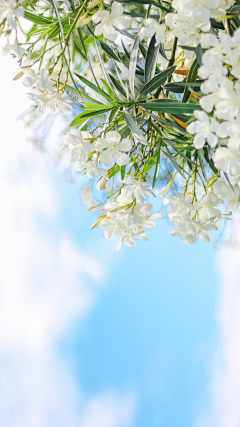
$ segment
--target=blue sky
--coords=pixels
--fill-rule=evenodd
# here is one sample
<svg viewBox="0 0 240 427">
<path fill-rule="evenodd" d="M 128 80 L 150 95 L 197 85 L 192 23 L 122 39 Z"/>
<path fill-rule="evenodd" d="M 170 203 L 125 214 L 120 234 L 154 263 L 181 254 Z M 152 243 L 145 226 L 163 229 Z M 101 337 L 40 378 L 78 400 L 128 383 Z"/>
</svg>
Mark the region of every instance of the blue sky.
<svg viewBox="0 0 240 427">
<path fill-rule="evenodd" d="M 85 319 L 75 326 L 71 339 L 60 343 L 61 349 L 66 358 L 71 357 L 75 374 L 88 394 L 96 393 L 104 389 L 119 388 L 136 390 L 138 401 L 137 417 L 132 426 L 141 427 L 146 425 L 183 426 L 192 426 L 204 402 L 206 389 L 209 380 L 208 373 L 208 363 L 213 353 L 217 338 L 217 331 L 215 319 L 217 276 L 214 267 L 214 258 L 215 252 L 212 245 L 208 245 L 201 242 L 192 247 L 187 247 L 182 244 L 181 240 L 171 237 L 169 227 L 166 221 L 161 219 L 154 230 L 149 230 L 149 242 L 139 241 L 136 248 L 124 248 L 109 262 L 106 286 L 98 293 L 98 302 L 94 310 Z M 81 246 L 81 225 L 71 223 L 73 235 L 79 234 L 79 243 Z M 99 234 L 98 230 L 84 231 L 88 233 Z M 113 242 L 109 242 L 112 251 L 116 250 Z"/>
<path fill-rule="evenodd" d="M 100 229 L 89 231 L 95 217 L 81 203 L 77 185 L 66 181 L 62 170 L 53 163 L 52 155 L 37 153 L 26 139 L 26 133 L 21 123 L 12 123 L 12 118 L 21 113 L 28 103 L 20 82 L 7 88 L 6 81 L 11 85 L 11 64 L 6 62 L 1 83 L 2 96 L 0 106 L 4 139 L 0 168 L 0 188 L 4 208 L 0 212 L 0 224 L 2 240 L 0 278 L 2 294 L 0 368 L 3 373 L 1 381 L 0 417 L 5 427 L 174 427 L 240 427 L 240 400 L 240 330 L 239 251 L 230 249 L 215 250 L 212 245 L 201 241 L 192 246 L 185 246 L 180 239 L 170 235 L 170 227 L 165 219 L 158 219 L 156 228 L 148 230 L 149 242 L 138 240 L 136 248 L 123 247 L 117 254 L 114 241 L 106 242 Z"/>
</svg>

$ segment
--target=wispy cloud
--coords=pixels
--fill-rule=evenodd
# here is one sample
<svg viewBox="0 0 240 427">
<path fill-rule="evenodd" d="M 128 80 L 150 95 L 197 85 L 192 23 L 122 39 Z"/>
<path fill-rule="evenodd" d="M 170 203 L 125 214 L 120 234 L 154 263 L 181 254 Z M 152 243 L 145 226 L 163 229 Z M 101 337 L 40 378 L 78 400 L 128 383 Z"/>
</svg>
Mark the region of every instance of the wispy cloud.
<svg viewBox="0 0 240 427">
<path fill-rule="evenodd" d="M 105 277 L 100 261 L 86 254 L 73 243 L 70 236 L 60 230 L 58 235 L 51 232 L 59 211 L 58 191 L 49 176 L 46 166 L 46 158 L 35 155 L 30 145 L 25 142 L 23 129 L 20 123 L 14 123 L 14 117 L 24 109 L 23 91 L 19 85 L 9 89 L 10 82 L 8 61 L 3 68 L 1 68 L 1 104 L 0 108 L 2 145 L 0 164 L 0 192 L 1 196 L 0 225 L 1 244 L 0 249 L 1 311 L 0 352 L 1 384 L 0 413 L 1 425 L 8 427 L 101 427 L 120 427 L 129 426 L 133 420 L 135 409 L 135 397 L 130 391 L 120 395 L 117 391 L 103 390 L 101 394 L 86 399 L 79 383 L 75 380 L 70 366 L 62 361 L 57 344 L 71 331 L 75 321 L 79 321 L 96 303 L 96 284 L 101 283 Z M 47 219 L 47 230 L 43 230 L 39 217 Z"/>
<path fill-rule="evenodd" d="M 219 272 L 220 279 L 218 311 L 219 339 L 214 359 L 212 363 L 211 381 L 208 391 L 208 402 L 202 415 L 197 423 L 197 427 L 239 427 L 240 423 L 240 250 L 231 248 L 222 248 L 217 258 L 216 266 Z M 240 230 L 235 231 L 240 235 Z"/>
</svg>

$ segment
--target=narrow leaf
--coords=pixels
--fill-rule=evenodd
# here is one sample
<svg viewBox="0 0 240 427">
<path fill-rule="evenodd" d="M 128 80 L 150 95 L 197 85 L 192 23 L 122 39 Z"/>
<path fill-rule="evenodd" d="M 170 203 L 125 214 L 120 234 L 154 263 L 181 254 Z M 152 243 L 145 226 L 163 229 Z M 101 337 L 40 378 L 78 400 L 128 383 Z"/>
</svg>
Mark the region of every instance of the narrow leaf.
<svg viewBox="0 0 240 427">
<path fill-rule="evenodd" d="M 105 92 L 94 84 L 82 76 L 77 73 L 74 73 L 83 83 L 92 89 L 96 92 L 103 96 L 104 98 L 111 102 L 113 101 L 111 97 Z"/>
<path fill-rule="evenodd" d="M 119 62 L 120 62 L 120 60 L 110 47 L 105 43 L 101 41 L 100 40 L 100 44 L 102 48 L 110 57 Z"/>
<path fill-rule="evenodd" d="M 161 113 L 179 114 L 184 113 L 191 114 L 196 110 L 200 110 L 201 106 L 198 104 L 184 104 L 176 101 L 168 100 L 163 100 L 159 99 L 161 100 L 154 100 L 147 102 L 143 103 L 139 103 L 138 105 L 148 110 L 152 111 L 163 112 Z"/>
<path fill-rule="evenodd" d="M 195 51 L 197 60 L 199 65 L 201 66 L 202 64 L 202 60 L 203 50 L 201 44 L 197 44 L 199 45 L 197 46 Z"/>
<path fill-rule="evenodd" d="M 147 142 L 142 132 L 138 127 L 136 123 L 133 119 L 128 112 L 125 111 L 124 114 L 125 119 L 127 124 L 131 131 L 135 141 L 137 143 L 139 142 L 144 145 L 147 145 Z"/>
<path fill-rule="evenodd" d="M 160 163 L 160 158 L 161 154 L 160 147 L 159 147 L 156 154 L 157 159 L 156 160 L 156 165 L 153 178 L 152 187 L 153 189 L 155 186 L 158 178 Z"/>
<path fill-rule="evenodd" d="M 193 90 L 197 92 L 200 88 L 202 83 L 203 83 L 203 80 L 199 80 L 193 83 L 185 82 L 172 82 L 165 85 L 164 84 L 164 89 L 166 89 L 168 91 L 176 93 L 183 93 L 185 88 L 188 87 L 192 88 Z"/>
<path fill-rule="evenodd" d="M 139 97 L 144 96 L 150 93 L 154 90 L 158 88 L 164 84 L 169 76 L 171 76 L 174 71 L 176 67 L 174 66 L 173 66 L 168 69 L 162 72 L 154 77 L 147 83 L 144 86 L 141 90 Z"/>
<path fill-rule="evenodd" d="M 74 119 L 70 125 L 71 126 L 77 126 L 83 123 L 91 118 L 95 116 L 99 116 L 100 114 L 105 113 L 110 110 L 112 109 L 112 107 L 108 107 L 108 108 L 102 110 L 86 111 L 85 111 L 81 113 Z"/>
<path fill-rule="evenodd" d="M 127 97 L 126 93 L 122 87 L 114 77 L 109 73 L 109 76 L 112 82 L 116 88 L 121 94 L 124 98 L 128 98 Z"/>
<path fill-rule="evenodd" d="M 195 59 L 189 71 L 188 77 L 187 80 L 188 83 L 194 83 L 196 79 L 198 71 L 199 65 L 197 59 Z M 191 93 L 189 89 L 186 87 L 184 91 L 182 102 L 182 103 L 186 103 L 188 100 Z"/>
<path fill-rule="evenodd" d="M 145 83 L 146 83 L 154 77 L 155 75 L 156 68 L 158 55 L 159 49 L 159 45 L 155 46 L 156 43 L 156 39 L 155 34 L 151 39 L 147 53 L 147 55 L 145 65 Z"/>
<path fill-rule="evenodd" d="M 129 84 L 130 90 L 133 96 L 134 98 L 135 96 L 135 80 L 136 68 L 138 56 L 139 42 L 140 40 L 139 35 L 138 35 L 135 40 L 130 57 L 129 68 Z"/>
<path fill-rule="evenodd" d="M 175 168 L 184 179 L 186 179 L 186 177 L 183 172 L 182 170 L 175 160 L 171 153 L 167 147 L 164 147 L 163 153 L 164 151 L 164 153 L 169 159 L 174 166 Z M 165 151 L 166 149 L 166 153 Z"/>
<path fill-rule="evenodd" d="M 50 0 L 53 6 L 53 8 L 55 12 L 60 28 L 63 40 L 64 40 L 64 32 L 62 23 L 58 9 L 58 5 L 57 5 L 55 0 Z"/>
<path fill-rule="evenodd" d="M 123 180 L 125 177 L 126 170 L 126 166 L 121 166 L 121 179 Z"/>
</svg>

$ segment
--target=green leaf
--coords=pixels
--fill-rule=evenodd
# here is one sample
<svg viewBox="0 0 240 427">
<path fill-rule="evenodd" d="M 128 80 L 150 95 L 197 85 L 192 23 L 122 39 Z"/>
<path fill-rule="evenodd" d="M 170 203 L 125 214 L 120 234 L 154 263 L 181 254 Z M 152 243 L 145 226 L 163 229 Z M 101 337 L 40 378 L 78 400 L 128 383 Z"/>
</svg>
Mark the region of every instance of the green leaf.
<svg viewBox="0 0 240 427">
<path fill-rule="evenodd" d="M 147 110 L 173 114 L 181 114 L 183 113 L 192 114 L 194 110 L 200 110 L 201 106 L 198 104 L 185 104 L 172 100 L 166 100 L 158 99 L 156 100 L 148 101 L 144 103 L 139 103 L 138 105 L 146 109 Z"/>
<path fill-rule="evenodd" d="M 199 45 L 197 46 L 195 51 L 197 60 L 200 66 L 202 65 L 202 60 L 203 50 L 201 44 L 197 44 Z"/>
<path fill-rule="evenodd" d="M 126 164 L 125 166 L 121 166 L 121 175 L 122 181 L 125 177 L 126 171 Z"/>
<path fill-rule="evenodd" d="M 58 21 L 63 40 L 64 40 L 64 31 L 61 19 L 58 8 L 58 5 L 56 4 L 56 0 L 50 0 L 50 2 L 51 2 L 55 13 Z"/>
<path fill-rule="evenodd" d="M 160 158 L 161 154 L 160 147 L 159 147 L 156 154 L 156 165 L 153 178 L 152 187 L 153 189 L 155 186 L 158 178 L 160 163 Z"/>
<path fill-rule="evenodd" d="M 163 43 L 160 43 L 159 51 L 160 53 L 164 58 L 168 60 L 168 59 L 165 52 L 164 45 Z"/>
<path fill-rule="evenodd" d="M 86 110 L 91 111 L 96 111 L 104 109 L 109 110 L 113 109 L 111 108 L 116 108 L 116 105 L 114 104 L 94 104 L 83 101 L 84 102 L 82 102 Z"/>
<path fill-rule="evenodd" d="M 86 37 L 84 41 L 85 43 L 86 48 L 88 48 L 91 43 L 92 45 L 95 41 L 95 39 L 94 35 L 88 35 L 90 36 Z"/>
<path fill-rule="evenodd" d="M 142 132 L 138 127 L 136 123 L 129 113 L 125 111 L 124 113 L 124 117 L 128 126 L 130 129 L 134 138 L 135 142 L 137 143 L 139 142 L 144 145 L 147 145 L 147 142 Z"/>
<path fill-rule="evenodd" d="M 87 57 L 83 49 L 82 45 L 79 40 L 79 39 L 73 30 L 72 34 L 75 45 L 78 51 L 85 60 L 87 60 Z"/>
<path fill-rule="evenodd" d="M 113 100 L 110 96 L 110 95 L 105 92 L 101 89 L 91 82 L 87 80 L 87 79 L 76 73 L 74 73 L 83 83 L 89 87 L 102 96 L 109 101 L 112 102 Z"/>
<path fill-rule="evenodd" d="M 131 52 L 129 66 L 129 87 L 134 98 L 135 96 L 135 80 L 136 68 L 138 56 L 139 43 L 140 39 L 139 34 L 136 38 Z"/>
<path fill-rule="evenodd" d="M 207 146 L 203 147 L 204 155 L 204 157 L 207 162 L 211 168 L 214 173 L 217 174 L 218 172 L 218 168 L 217 170 L 212 159 L 209 158 L 208 151 L 207 147 L 205 147 Z"/>
<path fill-rule="evenodd" d="M 207 181 L 207 178 L 205 170 L 201 156 L 199 151 L 196 152 L 199 159 L 200 165 L 205 181 Z"/>
<path fill-rule="evenodd" d="M 109 73 L 110 74 L 108 74 L 112 82 L 118 91 L 126 98 L 127 98 L 126 92 L 124 90 L 118 81 Z"/>
<path fill-rule="evenodd" d="M 101 41 L 100 40 L 100 44 L 102 48 L 110 57 L 119 62 L 120 62 L 120 59 L 118 57 L 109 46 L 105 43 Z"/>
<path fill-rule="evenodd" d="M 145 65 L 145 84 L 155 76 L 157 62 L 159 50 L 159 45 L 155 46 L 156 42 L 156 39 L 155 34 L 151 39 L 147 53 L 147 55 Z"/>
<path fill-rule="evenodd" d="M 24 17 L 29 20 L 35 23 L 35 24 L 44 25 L 48 26 L 53 23 L 53 22 L 52 18 L 47 18 L 41 15 L 34 14 L 26 10 L 24 12 Z"/>
<path fill-rule="evenodd" d="M 44 58 L 44 53 L 45 53 L 48 41 L 48 37 L 47 36 L 43 47 L 43 49 L 41 55 L 42 55 L 39 63 L 39 70 L 40 70 L 42 63 L 42 62 Z"/>
<path fill-rule="evenodd" d="M 164 153 L 169 159 L 175 168 L 184 179 L 186 179 L 186 177 L 183 172 L 179 165 L 177 163 L 173 156 L 167 147 L 164 147 L 163 153 L 164 151 Z"/>
<path fill-rule="evenodd" d="M 119 172 L 121 168 L 120 166 L 116 164 L 112 169 L 112 171 L 109 176 L 109 180 L 110 179 L 116 175 L 118 172 L 119 174 Z"/>
<path fill-rule="evenodd" d="M 103 83 L 104 82 L 107 83 L 107 81 L 110 85 L 110 81 L 109 79 L 106 71 L 104 65 L 99 49 L 97 41 L 95 39 L 95 46 L 97 54 L 98 59 L 103 73 L 104 77 L 105 80 L 101 79 Z"/>
<path fill-rule="evenodd" d="M 185 82 L 172 82 L 165 85 L 164 84 L 164 89 L 166 89 L 168 91 L 176 93 L 183 93 L 185 88 L 191 87 L 194 91 L 198 91 L 200 88 L 204 80 L 198 80 L 193 83 Z"/>
<path fill-rule="evenodd" d="M 163 4 L 158 3 L 153 0 L 114 0 L 121 3 L 134 3 L 138 4 L 147 5 L 151 4 L 158 8 L 159 8 L 165 11 L 166 12 L 171 12 L 173 11 L 172 7 L 167 8 L 163 6 L 161 5 Z"/>
<path fill-rule="evenodd" d="M 152 169 L 156 162 L 156 157 L 154 156 L 152 157 L 151 157 L 147 164 L 144 166 L 143 171 L 145 173 L 149 173 L 151 169 Z"/>
<path fill-rule="evenodd" d="M 141 53 L 144 58 L 145 59 L 146 59 L 147 53 L 147 51 L 145 47 L 141 42 L 139 45 L 139 48 Z"/>
<path fill-rule="evenodd" d="M 186 162 L 189 162 L 194 165 L 197 166 L 198 166 L 196 162 L 195 164 L 195 162 L 190 159 L 192 158 L 187 157 L 185 154 L 178 150 L 175 146 L 171 145 L 174 150 L 184 159 L 188 161 Z M 171 141 L 167 141 L 166 139 L 163 140 L 166 142 L 170 142 Z"/>
<path fill-rule="evenodd" d="M 229 9 L 229 13 L 232 14 L 240 14 L 240 5 L 238 4 L 239 5 L 235 5 Z"/>
<path fill-rule="evenodd" d="M 81 96 L 82 100 L 81 102 L 88 102 L 92 101 L 91 102 L 99 105 L 103 105 L 100 102 L 92 98 L 86 94 L 82 92 L 78 89 L 76 89 L 68 85 L 66 85 L 66 88 L 72 92 L 73 92 Z"/>
<path fill-rule="evenodd" d="M 133 16 L 131 17 L 136 17 L 145 18 L 146 16 L 146 12 L 144 15 L 143 13 L 131 12 L 124 11 L 124 15 Z M 160 19 L 160 15 L 158 14 L 152 14 L 148 17 L 151 18 L 158 20 Z"/>
<path fill-rule="evenodd" d="M 154 90 L 158 88 L 164 84 L 169 76 L 171 76 L 174 71 L 176 67 L 177 66 L 173 66 L 168 69 L 162 72 L 154 77 L 147 83 L 144 86 L 141 90 L 139 97 L 144 96 L 150 93 Z"/>
<path fill-rule="evenodd" d="M 101 110 L 97 110 L 91 111 L 87 110 L 81 113 L 71 122 L 70 126 L 77 126 L 83 123 L 91 118 L 95 116 L 99 116 L 101 114 L 111 110 L 112 109 L 112 105 L 111 107 L 107 106 L 109 107 Z"/>
<path fill-rule="evenodd" d="M 118 107 L 114 108 L 113 107 L 113 111 L 112 109 L 110 116 L 109 117 L 109 125 L 110 125 L 114 117 L 118 110 Z"/>
<path fill-rule="evenodd" d="M 194 83 L 196 80 L 197 75 L 199 66 L 197 59 L 195 59 L 190 69 L 187 80 L 188 83 Z M 182 102 L 182 103 L 186 103 L 189 98 L 190 94 L 191 93 L 187 87 L 186 87 L 184 91 Z"/>
<path fill-rule="evenodd" d="M 115 101 L 119 101 L 118 100 L 116 96 L 107 82 L 108 81 L 106 81 L 102 79 L 101 80 L 105 88 L 113 100 L 114 99 Z M 107 77 L 108 79 L 108 76 Z"/>
<path fill-rule="evenodd" d="M 212 18 L 210 18 L 211 27 L 217 29 L 225 30 L 223 23 L 219 21 L 217 21 Z"/>
<path fill-rule="evenodd" d="M 121 40 L 122 46 L 126 55 L 128 59 L 130 59 L 130 55 L 126 48 L 126 47 L 122 39 Z"/>
<path fill-rule="evenodd" d="M 135 40 L 135 37 L 132 35 L 126 30 L 120 30 L 119 28 L 115 27 L 114 27 L 116 31 L 117 31 L 123 35 L 133 40 Z"/>
</svg>

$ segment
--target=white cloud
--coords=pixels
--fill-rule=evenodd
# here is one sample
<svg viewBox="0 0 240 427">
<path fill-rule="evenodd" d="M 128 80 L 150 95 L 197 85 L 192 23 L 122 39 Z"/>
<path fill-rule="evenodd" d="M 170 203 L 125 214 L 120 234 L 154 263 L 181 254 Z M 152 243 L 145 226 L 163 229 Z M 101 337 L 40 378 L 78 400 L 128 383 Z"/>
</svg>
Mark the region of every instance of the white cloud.
<svg viewBox="0 0 240 427">
<path fill-rule="evenodd" d="M 0 400 L 0 412 L 1 424 L 6 427 L 96 427 L 95 421 L 101 417 L 103 427 L 120 427 L 129 426 L 133 420 L 135 408 L 135 399 L 132 393 L 119 394 L 115 391 L 109 392 L 104 390 L 98 395 L 87 400 L 81 387 L 76 381 L 71 370 L 71 366 L 62 360 L 58 347 L 59 340 L 63 340 L 71 331 L 75 321 L 79 321 L 96 303 L 96 284 L 104 281 L 104 265 L 75 246 L 70 237 L 61 231 L 57 234 L 51 231 L 59 214 L 59 191 L 49 175 L 46 157 L 34 152 L 30 144 L 25 141 L 24 131 L 21 123 L 17 123 L 13 120 L 28 104 L 21 86 L 17 83 L 12 83 L 9 62 L 5 61 L 1 71 L 0 87 L 1 99 L 0 110 L 1 126 L 0 187 L 1 206 L 0 211 L 0 233 L 1 237 L 0 254 L 1 309 L 0 318 L 1 325 L 0 336 L 1 343 L 0 354 L 1 383 Z M 44 218 L 47 229 L 43 230 L 40 219 Z"/>
<path fill-rule="evenodd" d="M 219 338 L 215 356 L 212 364 L 211 381 L 208 391 L 208 402 L 204 411 L 197 423 L 197 427 L 239 427 L 240 423 L 240 249 L 226 247 L 221 249 L 217 259 L 216 265 L 220 275 L 218 311 L 217 315 L 219 328 Z M 240 229 L 235 231 L 240 237 Z"/>
<path fill-rule="evenodd" d="M 123 427 L 127 425 L 130 425 L 134 416 L 135 406 L 135 395 L 131 393 L 124 396 L 119 396 L 117 397 L 113 394 L 109 393 L 101 396 L 97 396 L 90 400 L 86 406 L 85 411 L 83 417 L 81 421 L 81 427 L 114 427 L 116 426 Z"/>
</svg>

